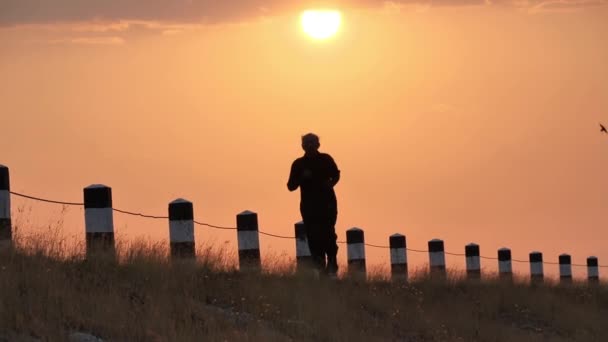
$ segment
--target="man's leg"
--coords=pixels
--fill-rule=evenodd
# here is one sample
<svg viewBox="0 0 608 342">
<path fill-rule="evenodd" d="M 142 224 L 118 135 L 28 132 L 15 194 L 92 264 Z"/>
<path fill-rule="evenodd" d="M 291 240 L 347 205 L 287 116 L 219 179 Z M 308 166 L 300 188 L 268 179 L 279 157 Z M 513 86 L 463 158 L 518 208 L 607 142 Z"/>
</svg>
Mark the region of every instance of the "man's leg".
<svg viewBox="0 0 608 342">
<path fill-rule="evenodd" d="M 325 228 L 325 252 L 327 255 L 327 273 L 331 275 L 336 275 L 338 270 L 337 257 L 338 248 L 337 241 L 337 236 L 335 232 L 335 226 L 337 218 L 337 212 L 332 212 Z"/>
</svg>

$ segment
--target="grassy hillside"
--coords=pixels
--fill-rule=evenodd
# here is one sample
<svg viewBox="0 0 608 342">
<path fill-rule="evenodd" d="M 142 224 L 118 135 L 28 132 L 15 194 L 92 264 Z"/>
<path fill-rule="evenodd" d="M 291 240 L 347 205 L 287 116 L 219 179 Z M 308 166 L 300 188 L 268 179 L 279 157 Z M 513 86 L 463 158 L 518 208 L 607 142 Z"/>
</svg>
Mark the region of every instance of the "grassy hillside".
<svg viewBox="0 0 608 342">
<path fill-rule="evenodd" d="M 277 260 L 266 274 L 241 274 L 231 269 L 229 257 L 220 250 L 203 249 L 197 263 L 172 264 L 166 261 L 164 246 L 140 244 L 118 247 L 121 261 L 118 265 L 106 260 L 86 262 L 66 251 L 64 243 L 31 236 L 18 242 L 16 248 L 3 248 L 0 252 L 0 340 L 24 340 L 27 336 L 47 341 L 65 341 L 69 333 L 75 331 L 91 333 L 108 341 L 422 341 L 608 341 L 608 288 L 604 286 L 589 287 L 576 284 L 570 287 L 514 285 L 492 281 L 472 282 L 457 280 L 442 282 L 422 277 L 408 284 L 387 282 L 381 276 L 371 277 L 367 282 L 345 279 L 334 281 L 293 274 L 288 261 Z"/>
</svg>

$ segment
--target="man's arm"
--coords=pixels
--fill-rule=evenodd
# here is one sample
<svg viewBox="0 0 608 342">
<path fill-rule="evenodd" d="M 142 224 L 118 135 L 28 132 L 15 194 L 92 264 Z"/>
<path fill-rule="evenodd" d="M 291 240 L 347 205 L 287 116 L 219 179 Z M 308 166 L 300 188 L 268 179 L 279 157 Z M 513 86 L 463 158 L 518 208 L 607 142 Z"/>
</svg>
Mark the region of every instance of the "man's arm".
<svg viewBox="0 0 608 342">
<path fill-rule="evenodd" d="M 332 157 L 328 155 L 330 176 L 329 183 L 330 181 L 330 186 L 334 187 L 339 181 L 340 179 L 340 171 Z"/>
<path fill-rule="evenodd" d="M 287 185 L 288 190 L 291 191 L 295 191 L 300 185 L 300 181 L 299 176 L 300 178 L 300 173 L 298 172 L 298 168 L 295 161 L 294 161 L 293 165 L 292 163 L 289 179 Z"/>
</svg>

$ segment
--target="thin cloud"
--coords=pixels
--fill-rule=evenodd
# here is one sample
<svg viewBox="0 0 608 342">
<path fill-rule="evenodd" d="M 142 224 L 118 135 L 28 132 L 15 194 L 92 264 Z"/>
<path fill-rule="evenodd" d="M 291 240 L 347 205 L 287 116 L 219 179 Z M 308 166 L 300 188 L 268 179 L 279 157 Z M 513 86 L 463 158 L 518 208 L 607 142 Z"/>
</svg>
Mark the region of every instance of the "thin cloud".
<svg viewBox="0 0 608 342">
<path fill-rule="evenodd" d="M 148 22 L 167 24 L 209 24 L 250 20 L 265 16 L 273 16 L 301 9 L 314 2 L 309 1 L 263 0 L 137 0 L 11 0 L 0 0 L 0 26 L 42 25 L 66 23 L 111 23 Z M 433 7 L 458 6 L 507 6 L 532 10 L 567 9 L 606 5 L 607 0 L 405 0 L 335 0 L 334 4 L 339 7 L 360 8 L 378 8 L 387 6 L 398 7 L 408 5 L 415 5 Z M 104 25 L 96 26 L 96 30 L 106 30 Z M 112 29 L 121 29 L 125 26 L 116 26 Z"/>
<path fill-rule="evenodd" d="M 71 37 L 51 40 L 47 43 L 55 45 L 59 44 L 80 45 L 96 45 L 113 46 L 124 45 L 125 41 L 122 37 L 114 36 L 104 36 L 102 37 Z"/>
<path fill-rule="evenodd" d="M 608 5 L 608 0 L 551 0 L 545 1 L 539 3 L 534 6 L 530 7 L 529 11 L 532 13 L 540 12 L 555 11 L 561 11 L 559 12 L 578 10 L 591 7 L 599 7 Z"/>
</svg>

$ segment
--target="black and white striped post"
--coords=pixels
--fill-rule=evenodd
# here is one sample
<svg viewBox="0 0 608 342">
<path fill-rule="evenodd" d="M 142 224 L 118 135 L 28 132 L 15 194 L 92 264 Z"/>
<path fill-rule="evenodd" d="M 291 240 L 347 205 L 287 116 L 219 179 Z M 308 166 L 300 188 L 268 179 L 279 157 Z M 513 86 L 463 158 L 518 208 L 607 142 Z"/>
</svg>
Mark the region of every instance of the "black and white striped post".
<svg viewBox="0 0 608 342">
<path fill-rule="evenodd" d="M 364 232 L 362 229 L 354 227 L 346 231 L 347 245 L 347 251 L 348 273 L 351 275 L 356 275 L 365 274 L 366 270 L 365 245 L 364 238 Z"/>
<path fill-rule="evenodd" d="M 499 278 L 508 280 L 512 279 L 513 272 L 512 271 L 512 262 L 511 249 L 502 247 L 498 251 L 498 260 Z"/>
<path fill-rule="evenodd" d="M 474 243 L 471 243 L 465 246 L 466 270 L 467 274 L 467 278 L 472 279 L 480 279 L 481 275 L 480 250 L 479 245 Z"/>
<path fill-rule="evenodd" d="M 170 255 L 172 259 L 192 259 L 196 257 L 195 248 L 194 226 L 193 203 L 183 199 L 177 199 L 170 203 L 168 208 L 169 218 Z"/>
<path fill-rule="evenodd" d="M 598 258 L 594 256 L 592 256 L 587 258 L 587 262 L 588 280 L 591 283 L 595 283 L 599 282 L 599 269 Z"/>
<path fill-rule="evenodd" d="M 86 233 L 86 242 L 87 256 L 100 252 L 109 252 L 113 254 L 115 251 L 115 246 L 112 200 L 112 192 L 110 187 L 103 185 L 92 185 L 84 189 L 85 225 Z"/>
<path fill-rule="evenodd" d="M 10 185 L 9 168 L 3 165 L 0 165 L 0 242 L 10 242 L 12 239 L 11 208 L 10 197 Z"/>
<path fill-rule="evenodd" d="M 558 258 L 559 264 L 559 268 L 560 282 L 565 283 L 571 283 L 572 281 L 572 267 L 571 256 L 567 254 L 561 254 Z"/>
<path fill-rule="evenodd" d="M 543 261 L 543 257 L 541 252 L 532 252 L 529 254 L 530 270 L 531 280 L 534 282 L 542 282 L 544 278 Z"/>
<path fill-rule="evenodd" d="M 407 279 L 408 274 L 407 251 L 406 237 L 401 234 L 394 234 L 389 237 L 390 256 L 391 262 L 391 272 L 393 280 Z"/>
<path fill-rule="evenodd" d="M 256 213 L 249 211 L 245 211 L 237 215 L 237 233 L 239 261 L 240 269 L 244 271 L 261 271 L 261 262 L 259 242 L 258 217 Z"/>
<path fill-rule="evenodd" d="M 308 243 L 307 236 L 306 228 L 303 221 L 295 223 L 294 228 L 295 228 L 296 262 L 296 270 L 301 271 L 306 268 L 312 267 L 312 259 L 311 254 Z"/>
<path fill-rule="evenodd" d="M 433 239 L 428 242 L 429 262 L 431 275 L 440 276 L 445 277 L 446 273 L 444 244 L 443 240 L 437 239 Z"/>
</svg>

